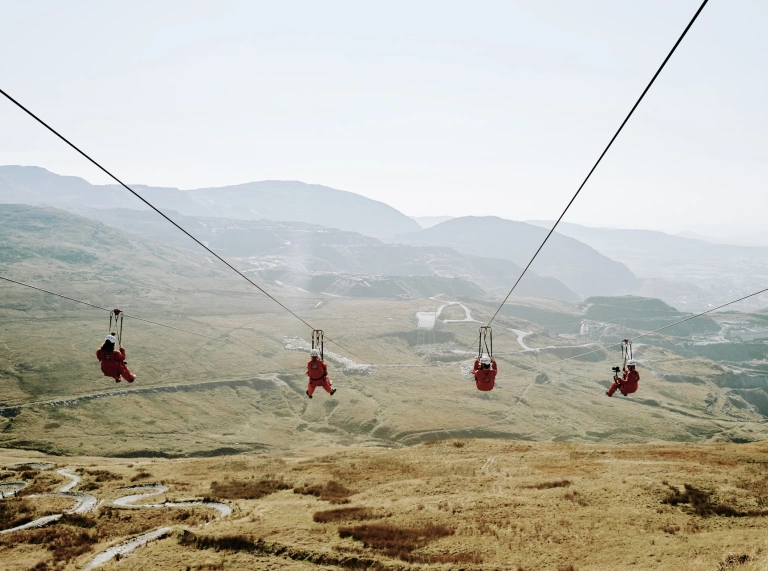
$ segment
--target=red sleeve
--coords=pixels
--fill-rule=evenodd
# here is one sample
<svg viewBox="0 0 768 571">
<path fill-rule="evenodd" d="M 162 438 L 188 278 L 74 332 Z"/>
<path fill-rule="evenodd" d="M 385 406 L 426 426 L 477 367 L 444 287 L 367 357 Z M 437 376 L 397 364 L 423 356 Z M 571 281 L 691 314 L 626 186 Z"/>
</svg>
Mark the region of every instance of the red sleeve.
<svg viewBox="0 0 768 571">
<path fill-rule="evenodd" d="M 124 360 L 126 357 L 126 350 L 122 347 L 121 346 L 119 350 Z"/>
<path fill-rule="evenodd" d="M 100 361 L 102 361 L 103 357 L 103 353 L 101 348 L 99 348 L 96 353 L 97 359 Z"/>
<path fill-rule="evenodd" d="M 310 375 L 310 372 L 309 372 L 311 364 L 311 361 L 307 363 L 307 370 L 305 374 L 308 376 Z"/>
<path fill-rule="evenodd" d="M 324 374 L 327 378 L 328 375 L 328 372 L 326 364 L 323 361 L 323 368 Z"/>
<path fill-rule="evenodd" d="M 497 369 L 497 364 L 494 358 L 492 361 L 492 368 L 495 372 Z"/>
<path fill-rule="evenodd" d="M 473 375 L 479 370 L 480 364 L 478 359 L 476 359 L 473 366 L 473 370 L 472 373 Z"/>
</svg>

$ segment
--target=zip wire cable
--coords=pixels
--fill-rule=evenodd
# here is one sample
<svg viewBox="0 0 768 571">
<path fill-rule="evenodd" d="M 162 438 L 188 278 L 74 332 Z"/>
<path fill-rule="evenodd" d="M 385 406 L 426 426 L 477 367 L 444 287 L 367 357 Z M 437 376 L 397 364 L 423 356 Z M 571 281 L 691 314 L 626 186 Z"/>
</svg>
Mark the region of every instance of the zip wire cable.
<svg viewBox="0 0 768 571">
<path fill-rule="evenodd" d="M 685 318 L 652 331 L 650 331 L 629 339 L 631 341 L 656 333 L 692 319 L 699 317 L 741 301 L 768 291 L 768 288 L 766 288 L 708 310 Z M 570 357 L 547 363 L 544 367 L 581 357 L 608 349 L 621 344 L 611 344 L 594 350 Z"/>
<path fill-rule="evenodd" d="M 0 87 L 0 93 L 44 127 L 72 148 L 77 152 L 144 203 L 216 258 L 285 310 L 312 330 L 315 328 L 252 280 L 203 243 L 139 194 L 115 176 L 99 163 L 62 135 L 6 92 Z M 361 358 L 338 343 L 327 337 L 328 341 L 357 358 L 363 360 Z"/>
<path fill-rule="evenodd" d="M 662 71 L 708 2 L 708 0 L 704 0 L 700 6 L 646 87 L 603 151 L 570 201 L 524 269 L 503 301 L 490 320 L 487 325 L 491 324 L 534 261 L 555 230 L 598 166 L 611 147 Z"/>
<path fill-rule="evenodd" d="M 72 301 L 98 309 L 109 312 L 113 310 L 70 297 L 38 287 L 1 276 L 0 275 L 0 280 L 2 280 L 19 285 L 33 289 L 55 296 Z M 124 315 L 132 319 L 175 330 L 181 332 L 206 338 L 217 341 L 221 339 L 199 333 L 190 331 L 164 324 L 152 321 L 125 313 L 121 312 Z"/>
<path fill-rule="evenodd" d="M 768 291 L 768 288 L 761 290 L 740 298 L 721 305 L 701 313 L 693 315 L 662 327 L 653 331 L 650 331 L 629 339 L 631 341 L 653 334 L 676 325 L 704 315 L 733 304 Z M 552 365 L 581 357 L 608 349 L 621 344 L 611 344 L 600 348 L 577 355 L 548 363 L 544 365 L 537 365 L 536 370 L 543 368 L 547 368 Z M 526 387 L 520 395 L 515 405 L 519 404 L 536 381 L 531 381 Z"/>
</svg>

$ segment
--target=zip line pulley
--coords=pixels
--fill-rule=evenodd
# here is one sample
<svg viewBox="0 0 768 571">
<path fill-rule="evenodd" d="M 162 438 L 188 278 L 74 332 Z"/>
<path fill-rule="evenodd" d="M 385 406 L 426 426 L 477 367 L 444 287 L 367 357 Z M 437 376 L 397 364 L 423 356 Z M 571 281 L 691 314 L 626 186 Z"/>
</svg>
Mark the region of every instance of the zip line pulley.
<svg viewBox="0 0 768 571">
<path fill-rule="evenodd" d="M 483 352 L 483 348 L 485 348 L 485 351 L 492 359 L 493 355 L 493 351 L 492 326 L 481 326 L 479 330 L 479 336 L 478 359 L 482 356 Z"/>
<path fill-rule="evenodd" d="M 632 352 L 632 342 L 628 339 L 623 339 L 621 347 L 624 367 L 626 367 L 628 361 L 633 359 Z"/>
<path fill-rule="evenodd" d="M 117 309 L 113 309 L 110 313 L 109 333 L 117 338 L 117 347 L 119 348 L 121 345 L 122 336 L 123 320 L 124 315 L 121 310 Z M 113 331 L 113 319 L 114 321 L 114 327 L 115 331 Z"/>
<path fill-rule="evenodd" d="M 312 333 L 311 348 L 319 351 L 321 360 L 324 360 L 323 341 L 323 330 L 313 330 Z"/>
</svg>

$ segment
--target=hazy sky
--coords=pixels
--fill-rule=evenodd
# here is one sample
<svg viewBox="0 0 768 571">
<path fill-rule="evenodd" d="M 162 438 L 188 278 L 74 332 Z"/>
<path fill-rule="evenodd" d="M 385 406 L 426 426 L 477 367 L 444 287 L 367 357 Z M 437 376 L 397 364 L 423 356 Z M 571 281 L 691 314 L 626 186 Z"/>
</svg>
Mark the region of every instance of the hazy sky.
<svg viewBox="0 0 768 571">
<path fill-rule="evenodd" d="M 516 220 L 557 217 L 699 4 L 698 0 L 656 0 L 440 2 L 221 2 L 53 2 L 0 0 L 0 85 L 126 181 L 191 188 L 269 179 L 301 180 L 351 191 L 388 203 L 409 215 L 498 215 Z M 768 206 L 768 121 L 765 108 L 768 100 L 768 1 L 712 0 L 609 155 L 565 219 L 576 223 L 679 231 L 687 228 L 717 236 L 761 231 Z M 0 103 L 0 164 L 38 165 L 58 173 L 78 175 L 98 184 L 108 179 L 3 99 Z"/>
</svg>

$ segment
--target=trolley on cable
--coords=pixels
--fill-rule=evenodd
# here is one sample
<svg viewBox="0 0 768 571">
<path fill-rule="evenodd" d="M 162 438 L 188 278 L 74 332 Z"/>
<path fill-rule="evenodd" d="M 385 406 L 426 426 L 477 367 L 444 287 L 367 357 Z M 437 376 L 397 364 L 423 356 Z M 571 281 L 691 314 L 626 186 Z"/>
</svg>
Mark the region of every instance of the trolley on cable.
<svg viewBox="0 0 768 571">
<path fill-rule="evenodd" d="M 310 355 L 310 360 L 307 365 L 307 369 L 306 373 L 309 378 L 308 386 L 306 392 L 308 398 L 313 398 L 313 394 L 316 388 L 321 387 L 331 395 L 335 394 L 336 390 L 333 386 L 328 374 L 327 366 L 324 361 L 323 330 L 313 330 L 312 333 Z"/>
<path fill-rule="evenodd" d="M 495 385 L 495 380 L 497 373 L 497 365 L 493 355 L 493 339 L 491 326 L 481 326 L 479 332 L 479 336 L 478 355 L 475 361 L 472 373 L 475 379 L 477 389 L 486 392 L 492 390 Z"/>
<path fill-rule="evenodd" d="M 616 366 L 612 367 L 613 374 L 613 382 L 606 392 L 607 396 L 612 397 L 614 393 L 618 390 L 622 395 L 627 396 L 637 391 L 640 377 L 639 372 L 636 370 L 637 362 L 633 357 L 631 340 L 625 338 L 621 343 L 621 352 L 623 363 L 623 367 Z M 621 372 L 622 376 L 618 376 Z"/>
<path fill-rule="evenodd" d="M 123 325 L 124 313 L 118 309 L 114 309 L 110 312 L 108 333 L 103 343 L 96 353 L 97 358 L 100 363 L 102 372 L 105 376 L 113 378 L 117 384 L 124 380 L 130 383 L 135 382 L 136 376 L 127 368 L 126 351 L 122 345 Z"/>
</svg>

